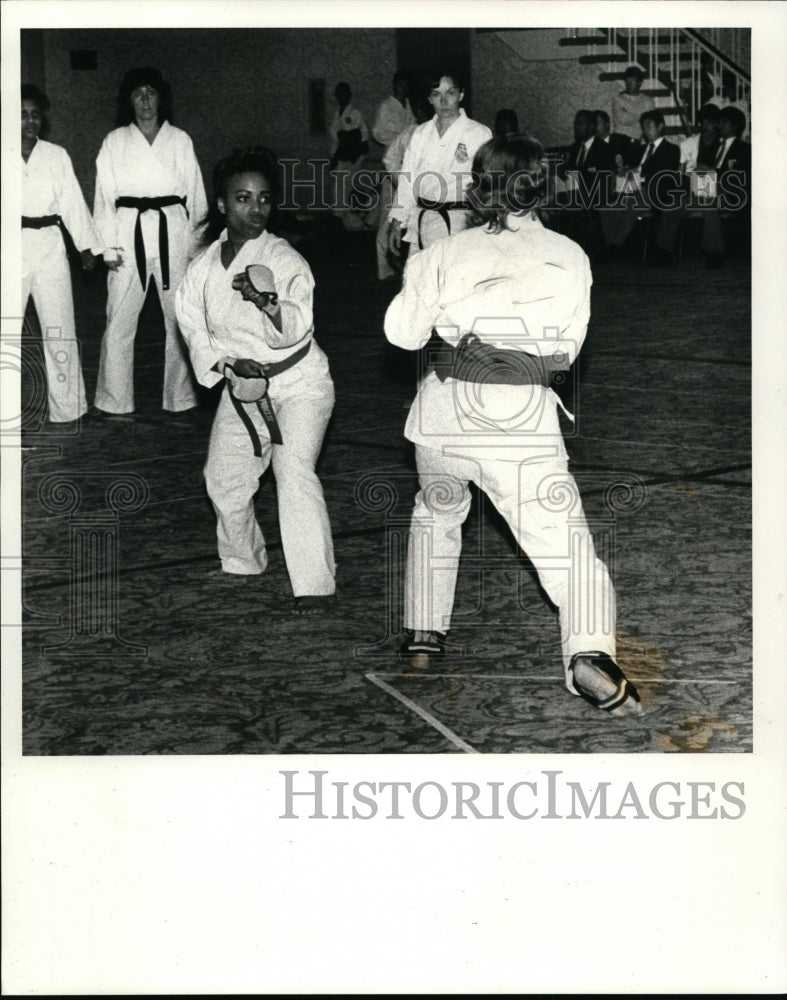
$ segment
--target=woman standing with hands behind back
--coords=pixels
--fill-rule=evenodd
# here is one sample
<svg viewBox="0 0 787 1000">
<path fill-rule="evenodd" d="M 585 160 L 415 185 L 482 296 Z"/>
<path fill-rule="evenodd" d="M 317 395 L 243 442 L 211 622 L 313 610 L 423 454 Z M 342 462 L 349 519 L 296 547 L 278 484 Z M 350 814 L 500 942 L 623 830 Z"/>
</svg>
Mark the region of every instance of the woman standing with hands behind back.
<svg viewBox="0 0 787 1000">
<path fill-rule="evenodd" d="M 324 614 L 336 589 L 332 535 L 323 493 L 315 468 L 334 403 L 334 391 L 326 357 L 314 340 L 312 301 L 314 282 L 308 264 L 286 241 L 267 232 L 275 197 L 277 166 L 269 151 L 254 147 L 234 153 L 220 162 L 214 173 L 214 196 L 227 230 L 192 262 L 176 295 L 177 313 L 198 380 L 208 388 L 227 379 L 212 429 L 205 471 L 206 487 L 217 516 L 218 551 L 224 573 L 249 576 L 263 573 L 267 566 L 266 542 L 255 517 L 254 500 L 261 476 L 271 463 L 276 477 L 282 546 L 298 614 Z"/>
<path fill-rule="evenodd" d="M 165 322 L 165 355 L 163 389 L 163 410 L 177 412 L 193 408 L 198 403 L 185 349 L 177 329 L 173 296 L 200 241 L 202 221 L 208 209 L 199 166 L 190 136 L 170 123 L 170 88 L 157 68 L 146 67 L 128 70 L 120 84 L 118 120 L 121 126 L 106 136 L 96 161 L 95 222 L 104 242 L 108 275 L 107 324 L 102 344 L 95 404 L 99 415 L 128 414 L 134 412 L 134 344 L 138 320 L 151 279 L 155 281 Z"/>
</svg>

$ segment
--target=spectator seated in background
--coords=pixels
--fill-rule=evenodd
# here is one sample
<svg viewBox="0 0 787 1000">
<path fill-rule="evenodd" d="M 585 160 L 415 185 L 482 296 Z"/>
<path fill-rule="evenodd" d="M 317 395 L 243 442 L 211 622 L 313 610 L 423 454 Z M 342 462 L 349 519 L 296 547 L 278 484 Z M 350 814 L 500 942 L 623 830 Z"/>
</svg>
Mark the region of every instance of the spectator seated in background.
<svg viewBox="0 0 787 1000">
<path fill-rule="evenodd" d="M 703 243 L 705 248 L 712 247 L 709 251 L 709 266 L 720 267 L 730 250 L 748 250 L 750 237 L 751 175 L 751 145 L 741 139 L 746 126 L 746 115 L 738 108 L 729 106 L 721 109 L 719 116 L 719 123 L 721 139 L 717 150 L 715 163 L 717 195 L 714 206 L 705 219 Z"/>
<path fill-rule="evenodd" d="M 508 138 L 519 133 L 518 119 L 515 110 L 508 108 L 503 108 L 498 111 L 495 117 L 494 130 L 495 137 L 502 138 Z"/>
<path fill-rule="evenodd" d="M 557 200 L 565 209 L 563 232 L 582 246 L 585 251 L 591 255 L 601 249 L 603 240 L 596 212 L 601 207 L 607 204 L 612 186 L 611 180 L 615 168 L 611 153 L 607 145 L 596 138 L 594 112 L 580 109 L 574 117 L 574 140 L 563 163 L 558 169 L 558 175 L 566 182 L 566 189 L 558 195 Z"/>
<path fill-rule="evenodd" d="M 614 97 L 612 104 L 612 127 L 614 132 L 623 134 L 636 141 L 640 138 L 640 120 L 643 113 L 654 108 L 654 103 L 651 96 L 641 93 L 641 87 L 645 77 L 644 73 L 637 65 L 627 67 L 624 76 L 625 89 Z"/>
<path fill-rule="evenodd" d="M 682 172 L 689 174 L 702 170 L 714 169 L 720 140 L 720 110 L 715 104 L 707 104 L 697 112 L 697 122 L 695 132 L 680 143 L 680 164 Z"/>
<path fill-rule="evenodd" d="M 631 155 L 630 151 L 631 141 L 630 137 L 620 132 L 612 132 L 610 115 L 606 111 L 600 109 L 593 111 L 594 119 L 594 132 L 596 139 L 606 145 L 610 153 L 610 158 L 613 165 L 616 157 L 621 156 L 624 162 L 627 162 Z"/>
<path fill-rule="evenodd" d="M 667 265 L 672 263 L 675 229 L 669 213 L 676 213 L 680 204 L 680 149 L 663 137 L 665 122 L 662 112 L 654 108 L 641 116 L 642 143 L 633 145 L 628 165 L 620 155 L 616 158 L 617 178 L 617 196 L 614 208 L 601 213 L 601 224 L 607 246 L 614 256 L 619 254 L 639 219 L 650 215 L 655 229 L 654 250 L 647 262 L 651 265 Z"/>
<path fill-rule="evenodd" d="M 702 210 L 702 248 L 708 256 L 708 265 L 717 266 L 722 250 L 720 229 L 712 223 L 706 225 L 715 204 L 717 188 L 715 165 L 720 143 L 719 130 L 720 126 L 719 109 L 713 104 L 707 104 L 697 113 L 697 126 L 693 134 L 680 142 L 680 168 L 682 173 L 683 203 L 678 211 L 665 214 L 662 223 L 665 243 L 673 243 L 679 227 L 685 220 L 687 211 Z"/>
</svg>

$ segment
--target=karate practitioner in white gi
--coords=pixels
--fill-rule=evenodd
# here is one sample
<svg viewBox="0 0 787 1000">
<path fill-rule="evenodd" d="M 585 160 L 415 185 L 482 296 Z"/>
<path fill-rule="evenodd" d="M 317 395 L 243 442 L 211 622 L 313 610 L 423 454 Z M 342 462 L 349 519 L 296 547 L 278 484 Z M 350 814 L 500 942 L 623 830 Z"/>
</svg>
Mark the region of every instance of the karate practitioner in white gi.
<svg viewBox="0 0 787 1000">
<path fill-rule="evenodd" d="M 415 445 L 420 488 L 412 517 L 406 571 L 404 625 L 409 634 L 401 653 L 416 668 L 442 655 L 451 617 L 461 546 L 461 530 L 470 508 L 470 481 L 487 494 L 534 565 L 542 585 L 559 612 L 566 686 L 596 706 L 619 715 L 641 712 L 639 695 L 615 663 L 615 595 L 606 567 L 596 555 L 575 481 L 567 467 L 567 455 L 558 420 L 558 398 L 549 385 L 551 371 L 568 369 L 585 339 L 589 316 L 591 273 L 585 252 L 569 239 L 545 229 L 533 211 L 546 188 L 541 170 L 542 146 L 528 137 L 496 138 L 483 146 L 475 158 L 469 230 L 441 240 L 407 260 L 402 291 L 392 302 L 385 317 L 386 336 L 395 345 L 413 351 L 425 346 L 435 328 L 445 345 L 435 367 L 422 381 L 406 422 L 405 434 Z"/>
<path fill-rule="evenodd" d="M 48 415 L 51 423 L 64 423 L 79 419 L 88 409 L 76 335 L 70 270 L 60 224 L 64 225 L 81 254 L 83 267 L 92 270 L 101 245 L 66 149 L 38 138 L 49 103 L 45 95 L 34 86 L 25 83 L 21 91 L 22 206 L 22 308 L 32 296 L 42 331 L 42 344 L 47 376 Z"/>
<path fill-rule="evenodd" d="M 345 82 L 340 82 L 335 89 L 335 96 L 338 106 L 331 123 L 330 132 L 336 144 L 330 162 L 333 180 L 332 213 L 340 219 L 345 231 L 360 231 L 366 228 L 364 217 L 368 211 L 357 209 L 354 202 L 354 179 L 363 166 L 364 159 L 368 152 L 368 130 L 361 111 L 351 104 L 352 94 L 350 86 Z"/>
<path fill-rule="evenodd" d="M 107 324 L 102 343 L 95 405 L 99 413 L 122 414 L 134 412 L 134 346 L 137 324 L 151 279 L 156 285 L 165 323 L 163 410 L 177 412 L 193 408 L 198 402 L 186 352 L 175 318 L 174 295 L 189 261 L 199 247 L 207 204 L 200 168 L 189 135 L 169 123 L 169 87 L 157 70 L 149 67 L 129 70 L 120 85 L 119 110 L 128 123 L 108 134 L 97 157 L 94 219 L 107 251 L 104 258 L 110 271 L 108 278 Z"/>
<path fill-rule="evenodd" d="M 324 613 L 335 590 L 335 568 L 330 524 L 321 485 L 314 470 L 334 404 L 334 391 L 326 356 L 313 339 L 313 278 L 307 262 L 284 240 L 266 231 L 275 195 L 276 163 L 266 150 L 253 149 L 235 153 L 219 164 L 213 178 L 218 209 L 226 220 L 226 231 L 191 263 L 176 294 L 177 314 L 199 382 L 208 387 L 227 379 L 213 425 L 205 471 L 206 486 L 217 516 L 218 550 L 225 573 L 247 575 L 261 574 L 267 567 L 265 540 L 256 519 L 253 501 L 261 476 L 271 463 L 276 479 L 281 540 L 298 614 Z"/>
<path fill-rule="evenodd" d="M 465 93 L 455 71 L 437 72 L 429 81 L 428 99 L 434 110 L 434 117 L 415 130 L 405 153 L 397 186 L 395 203 L 390 213 L 389 244 L 392 253 L 398 257 L 402 238 L 410 244 L 410 253 L 429 246 L 436 240 L 465 228 L 464 194 L 470 184 L 472 163 L 477 149 L 493 135 L 488 127 L 469 118 L 460 106 Z"/>
<path fill-rule="evenodd" d="M 378 279 L 384 280 L 401 273 L 401 266 L 397 272 L 389 261 L 389 232 L 390 220 L 389 213 L 395 202 L 395 194 L 404 156 L 416 127 L 432 118 L 432 108 L 425 98 L 418 96 L 411 102 L 414 120 L 399 133 L 388 146 L 383 156 L 384 173 L 381 184 L 380 195 L 380 206 L 376 244 Z"/>
</svg>

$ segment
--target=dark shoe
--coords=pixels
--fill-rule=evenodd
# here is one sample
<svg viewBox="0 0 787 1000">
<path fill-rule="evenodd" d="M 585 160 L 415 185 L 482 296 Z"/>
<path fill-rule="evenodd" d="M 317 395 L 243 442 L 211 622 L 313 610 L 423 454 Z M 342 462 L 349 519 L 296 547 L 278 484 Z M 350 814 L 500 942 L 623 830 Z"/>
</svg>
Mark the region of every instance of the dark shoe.
<svg viewBox="0 0 787 1000">
<path fill-rule="evenodd" d="M 106 411 L 94 406 L 90 411 L 91 418 L 100 420 L 126 422 L 133 422 L 135 418 L 134 410 L 127 413 L 114 413 Z"/>
<path fill-rule="evenodd" d="M 322 616 L 326 615 L 335 603 L 335 594 L 331 595 L 307 595 L 294 598 L 293 610 L 295 614 L 303 617 L 312 616 Z"/>
<path fill-rule="evenodd" d="M 641 700 L 636 688 L 625 676 L 620 668 L 606 653 L 592 653 L 578 654 L 572 658 L 569 669 L 576 692 L 593 706 L 615 715 L 642 714 Z M 575 670 L 580 663 L 585 667 L 601 673 L 617 688 L 604 698 L 585 687 L 577 681 Z"/>
<path fill-rule="evenodd" d="M 415 632 L 407 630 L 405 640 L 399 650 L 399 657 L 406 662 L 413 669 L 423 670 L 427 668 L 432 660 L 442 658 L 445 654 L 445 648 L 446 634 L 435 631 L 421 632 L 427 638 L 416 641 Z"/>
</svg>

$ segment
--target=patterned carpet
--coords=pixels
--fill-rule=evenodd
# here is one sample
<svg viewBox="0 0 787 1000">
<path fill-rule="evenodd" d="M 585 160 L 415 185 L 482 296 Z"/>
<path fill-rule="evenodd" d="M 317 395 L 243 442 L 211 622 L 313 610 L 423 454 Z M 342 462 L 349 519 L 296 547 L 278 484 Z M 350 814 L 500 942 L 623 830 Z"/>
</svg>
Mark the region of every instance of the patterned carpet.
<svg viewBox="0 0 787 1000">
<path fill-rule="evenodd" d="M 676 269 L 645 269 L 633 262 L 595 266 L 591 328 L 575 376 L 562 392 L 579 419 L 566 440 L 591 526 L 611 558 L 618 595 L 619 663 L 640 688 L 646 712 L 634 721 L 613 720 L 567 693 L 563 685 L 555 614 L 496 514 L 478 496 L 468 521 L 449 654 L 439 668 L 417 675 L 404 671 L 394 656 L 399 640 L 403 536 L 415 489 L 413 458 L 401 432 L 413 386 L 413 358 L 385 344 L 381 318 L 397 287 L 375 280 L 373 234 L 343 234 L 319 227 L 297 244 L 316 273 L 316 338 L 329 357 L 338 400 L 319 468 L 335 535 L 340 600 L 330 618 L 294 620 L 289 613 L 291 595 L 278 539 L 274 480 L 266 475 L 257 498 L 258 517 L 269 544 L 270 566 L 261 578 L 235 579 L 218 574 L 213 515 L 201 480 L 216 393 L 205 392 L 198 413 L 176 418 L 159 411 L 164 336 L 157 301 L 149 298 L 137 336 L 137 417 L 129 422 L 84 421 L 76 432 L 43 426 L 36 343 L 25 347 L 23 486 L 24 615 L 23 752 L 33 755 L 149 754 L 746 752 L 752 749 L 750 345 L 750 269 L 742 260 L 710 272 L 691 254 Z M 75 295 L 88 395 L 92 401 L 103 323 L 104 275 L 75 273 Z M 81 571 L 87 539 L 109 553 L 101 581 Z"/>
</svg>

